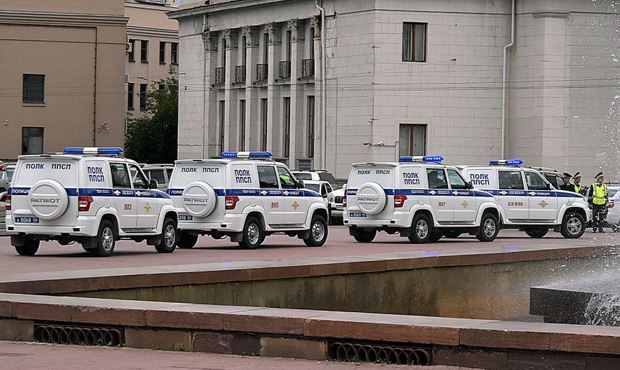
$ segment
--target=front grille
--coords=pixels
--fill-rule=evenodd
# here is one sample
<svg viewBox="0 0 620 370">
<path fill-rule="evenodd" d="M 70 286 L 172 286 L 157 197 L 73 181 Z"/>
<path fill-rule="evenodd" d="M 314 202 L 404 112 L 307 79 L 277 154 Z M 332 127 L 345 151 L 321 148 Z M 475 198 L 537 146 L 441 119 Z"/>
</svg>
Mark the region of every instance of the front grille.
<svg viewBox="0 0 620 370">
<path fill-rule="evenodd" d="M 432 351 L 428 348 L 395 345 L 393 344 L 368 344 L 349 342 L 333 342 L 329 344 L 328 351 L 329 359 L 344 362 L 361 362 L 404 365 L 430 365 L 432 362 Z"/>
<path fill-rule="evenodd" d="M 115 347 L 124 345 L 124 334 L 122 328 L 105 327 L 95 326 L 78 326 L 59 323 L 35 323 L 33 336 L 35 342 L 73 345 L 94 346 L 108 346 Z"/>
<path fill-rule="evenodd" d="M 343 203 L 343 196 L 338 196 L 334 197 L 334 203 L 341 204 Z"/>
</svg>

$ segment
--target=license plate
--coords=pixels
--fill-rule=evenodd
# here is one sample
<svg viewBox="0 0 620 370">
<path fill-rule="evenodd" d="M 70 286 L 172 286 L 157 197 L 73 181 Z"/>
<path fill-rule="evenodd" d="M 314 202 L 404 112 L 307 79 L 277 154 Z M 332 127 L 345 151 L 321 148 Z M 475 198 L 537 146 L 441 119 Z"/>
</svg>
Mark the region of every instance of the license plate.
<svg viewBox="0 0 620 370">
<path fill-rule="evenodd" d="M 367 216 L 367 214 L 360 212 L 350 212 L 349 215 L 350 217 L 357 218 L 366 218 Z"/>
<path fill-rule="evenodd" d="M 36 217 L 15 217 L 15 221 L 16 223 L 29 224 L 37 224 L 39 223 L 39 219 Z"/>
<path fill-rule="evenodd" d="M 193 216 L 189 215 L 179 215 L 178 217 L 179 221 L 189 221 L 193 220 Z"/>
</svg>

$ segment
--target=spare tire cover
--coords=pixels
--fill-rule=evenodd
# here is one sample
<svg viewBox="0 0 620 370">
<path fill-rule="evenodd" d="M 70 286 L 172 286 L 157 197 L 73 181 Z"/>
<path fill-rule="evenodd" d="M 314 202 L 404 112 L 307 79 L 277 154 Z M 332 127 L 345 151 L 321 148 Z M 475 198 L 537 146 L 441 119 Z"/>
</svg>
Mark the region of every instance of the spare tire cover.
<svg viewBox="0 0 620 370">
<path fill-rule="evenodd" d="M 358 207 L 366 213 L 370 215 L 374 215 L 379 213 L 385 208 L 386 202 L 386 195 L 384 190 L 379 184 L 372 182 L 366 183 L 359 187 L 356 195 Z"/>
<path fill-rule="evenodd" d="M 196 217 L 206 217 L 212 213 L 215 208 L 217 200 L 217 197 L 213 188 L 207 183 L 201 181 L 197 181 L 189 184 L 182 193 L 183 204 L 186 211 L 189 214 Z"/>
<path fill-rule="evenodd" d="M 68 205 L 68 195 L 64 187 L 58 182 L 54 180 L 46 179 L 33 184 L 28 194 L 28 202 L 29 208 L 34 215 L 43 220 L 55 220 L 64 214 Z"/>
</svg>

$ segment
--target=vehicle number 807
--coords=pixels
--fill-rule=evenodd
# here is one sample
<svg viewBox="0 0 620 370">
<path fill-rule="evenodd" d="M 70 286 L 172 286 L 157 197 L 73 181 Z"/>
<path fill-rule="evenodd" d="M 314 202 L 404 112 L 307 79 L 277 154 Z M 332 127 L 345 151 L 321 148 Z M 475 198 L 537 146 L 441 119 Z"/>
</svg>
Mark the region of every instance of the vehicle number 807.
<svg viewBox="0 0 620 370">
<path fill-rule="evenodd" d="M 508 207 L 523 207 L 525 205 L 524 202 L 520 201 L 509 201 L 508 203 Z"/>
</svg>

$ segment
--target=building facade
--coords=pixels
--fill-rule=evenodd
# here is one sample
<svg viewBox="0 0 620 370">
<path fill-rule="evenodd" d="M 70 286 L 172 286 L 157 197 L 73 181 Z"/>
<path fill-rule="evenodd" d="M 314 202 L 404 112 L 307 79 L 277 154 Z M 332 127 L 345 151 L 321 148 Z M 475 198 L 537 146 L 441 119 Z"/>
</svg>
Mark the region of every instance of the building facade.
<svg viewBox="0 0 620 370">
<path fill-rule="evenodd" d="M 180 22 L 180 70 L 179 157 L 212 157 L 225 150 L 268 150 L 294 168 L 326 168 L 345 178 L 352 163 L 362 161 L 391 161 L 402 155 L 441 154 L 454 164 L 480 164 L 499 157 L 519 157 L 529 165 L 550 167 L 592 175 L 600 169 L 611 170 L 620 159 L 614 144 L 619 138 L 615 106 L 619 94 L 619 1 L 555 0 L 517 0 L 514 13 L 511 0 L 478 1 L 328 0 L 209 1 L 184 1 L 170 16 Z"/>
<path fill-rule="evenodd" d="M 124 141 L 125 101 L 125 79 L 126 20 L 123 0 L 110 0 L 84 3 L 76 1 L 58 0 L 39 1 L 3 0 L 0 9 L 0 159 L 15 159 L 18 155 L 60 151 L 66 146 L 122 146 Z"/>
<path fill-rule="evenodd" d="M 126 104 L 128 117 L 140 117 L 146 115 L 146 94 L 157 82 L 170 77 L 171 70 L 177 72 L 179 56 L 178 39 L 178 22 L 167 17 L 166 13 L 176 8 L 173 2 L 156 0 L 125 0 L 125 16 L 129 19 L 127 27 L 127 46 L 126 91 L 127 95 Z"/>
</svg>

